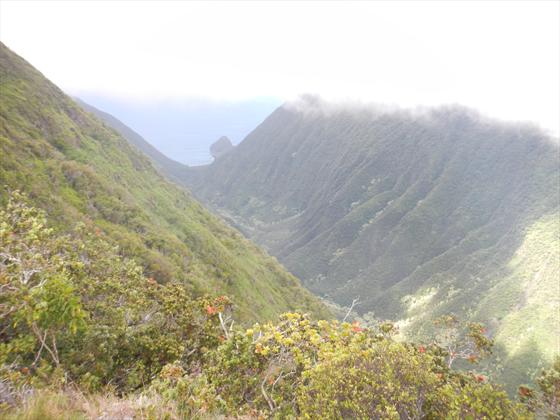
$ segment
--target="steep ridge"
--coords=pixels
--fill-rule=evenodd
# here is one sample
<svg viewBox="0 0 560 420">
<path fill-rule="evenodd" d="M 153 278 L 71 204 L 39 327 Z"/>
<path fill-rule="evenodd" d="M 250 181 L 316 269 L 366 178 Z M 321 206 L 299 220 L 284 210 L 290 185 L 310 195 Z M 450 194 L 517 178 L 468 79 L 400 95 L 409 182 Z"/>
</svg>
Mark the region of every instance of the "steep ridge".
<svg viewBox="0 0 560 420">
<path fill-rule="evenodd" d="M 297 309 L 323 316 L 329 315 L 322 304 L 301 286 L 296 278 L 286 272 L 276 261 L 208 212 L 185 191 L 169 182 L 158 173 L 148 158 L 135 147 L 131 147 L 121 135 L 84 110 L 25 61 L 0 43 L 0 202 L 5 203 L 8 190 L 18 189 L 27 193 L 35 206 L 43 208 L 62 230 L 80 222 L 97 226 L 99 233 L 119 246 L 125 255 L 134 258 L 144 267 L 146 274 L 163 283 L 176 278 L 189 285 L 196 296 L 203 293 L 228 294 L 237 305 L 237 318 L 243 321 L 269 319 L 284 311 Z"/>
<path fill-rule="evenodd" d="M 130 143 L 144 154 L 149 157 L 152 162 L 160 172 L 162 172 L 170 178 L 173 179 L 181 174 L 186 166 L 167 157 L 153 146 L 140 135 L 122 122 L 110 114 L 100 110 L 78 98 L 74 100 L 85 110 L 93 114 L 105 124 L 114 129 Z"/>
<path fill-rule="evenodd" d="M 527 124 L 503 123 L 484 118 L 473 111 L 455 106 L 420 112 L 375 109 L 370 107 L 330 105 L 314 98 L 306 98 L 278 109 L 238 146 L 213 164 L 188 170 L 182 179 L 203 200 L 278 258 L 314 292 L 346 306 L 359 295 L 359 313 L 400 320 L 401 329 L 411 335 L 422 335 L 433 317 L 450 312 L 488 323 L 511 367 L 509 382 L 521 380 L 536 369 L 535 353 L 549 361 L 559 350 L 560 272 L 558 147 L 550 136 Z"/>
</svg>

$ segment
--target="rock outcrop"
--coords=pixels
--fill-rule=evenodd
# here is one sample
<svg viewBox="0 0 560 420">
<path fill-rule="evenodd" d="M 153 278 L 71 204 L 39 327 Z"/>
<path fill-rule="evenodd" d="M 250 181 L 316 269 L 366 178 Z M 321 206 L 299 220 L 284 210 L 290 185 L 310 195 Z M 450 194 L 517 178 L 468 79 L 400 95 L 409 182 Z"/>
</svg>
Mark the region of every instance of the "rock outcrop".
<svg viewBox="0 0 560 420">
<path fill-rule="evenodd" d="M 222 136 L 215 142 L 210 146 L 210 152 L 213 158 L 217 159 L 232 150 L 235 147 L 227 136 Z"/>
</svg>

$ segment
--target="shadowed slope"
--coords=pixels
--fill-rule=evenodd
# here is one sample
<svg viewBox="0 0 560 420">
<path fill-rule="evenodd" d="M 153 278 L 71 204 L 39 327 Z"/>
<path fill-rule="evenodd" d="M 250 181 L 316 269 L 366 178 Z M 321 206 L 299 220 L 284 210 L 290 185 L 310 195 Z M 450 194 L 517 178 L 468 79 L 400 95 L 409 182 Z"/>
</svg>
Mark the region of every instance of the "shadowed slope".
<svg viewBox="0 0 560 420">
<path fill-rule="evenodd" d="M 493 331 L 509 351 L 514 352 L 512 337 L 535 338 L 547 358 L 559 351 L 558 334 L 560 243 L 558 237 L 559 176 L 558 149 L 551 138 L 532 125 L 499 123 L 460 107 L 447 107 L 421 113 L 329 105 L 311 98 L 279 108 L 228 155 L 208 166 L 189 170 L 182 180 L 202 199 L 276 256 L 313 291 L 344 305 L 360 296 L 359 313 L 373 311 L 378 317 L 400 319 L 405 332 L 417 332 L 420 325 L 441 313 L 455 312 L 465 317 L 491 323 Z"/>
</svg>

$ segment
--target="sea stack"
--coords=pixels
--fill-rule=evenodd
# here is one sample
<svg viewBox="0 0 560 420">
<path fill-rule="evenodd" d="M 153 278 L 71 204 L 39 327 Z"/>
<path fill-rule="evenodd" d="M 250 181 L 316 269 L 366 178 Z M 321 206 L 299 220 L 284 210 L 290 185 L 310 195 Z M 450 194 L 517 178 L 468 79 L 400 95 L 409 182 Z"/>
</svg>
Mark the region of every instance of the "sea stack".
<svg viewBox="0 0 560 420">
<path fill-rule="evenodd" d="M 215 142 L 210 146 L 210 152 L 213 158 L 217 159 L 228 152 L 234 148 L 234 146 L 230 140 L 227 136 L 222 136 Z"/>
</svg>

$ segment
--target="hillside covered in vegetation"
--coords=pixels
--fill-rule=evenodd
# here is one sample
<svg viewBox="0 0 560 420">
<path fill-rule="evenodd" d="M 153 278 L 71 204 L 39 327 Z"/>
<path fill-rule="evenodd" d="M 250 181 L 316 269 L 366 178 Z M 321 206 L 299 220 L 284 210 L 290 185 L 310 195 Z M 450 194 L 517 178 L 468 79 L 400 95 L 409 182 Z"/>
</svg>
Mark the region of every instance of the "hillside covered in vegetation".
<svg viewBox="0 0 560 420">
<path fill-rule="evenodd" d="M 278 263 L 202 207 L 184 190 L 170 183 L 157 172 L 149 159 L 117 133 L 78 105 L 27 63 L 0 44 L 0 201 L 5 204 L 9 190 L 19 190 L 28 194 L 34 205 L 46 211 L 56 227 L 63 230 L 70 229 L 78 222 L 94 227 L 111 243 L 119 246 L 123 254 L 136 260 L 143 268 L 146 275 L 161 284 L 177 281 L 185 285 L 194 296 L 208 293 L 228 295 L 235 299 L 237 307 L 236 316 L 241 322 L 270 319 L 287 310 L 301 310 L 324 316 L 329 314 L 314 296 L 301 287 L 297 279 L 285 271 Z"/>
<path fill-rule="evenodd" d="M 492 351 L 493 343 L 482 324 L 463 323 L 450 315 L 435 322 L 438 333 L 427 345 L 394 341 L 395 327 L 387 321 L 364 329 L 357 322 L 315 321 L 300 313 L 284 313 L 277 322 L 257 323 L 247 329 L 234 328 L 231 313 L 233 305 L 226 296 L 192 298 L 184 285 L 173 280 L 163 285 L 142 274 L 142 267 L 124 257 L 93 228 L 82 222 L 64 235 L 52 228 L 44 212 L 29 205 L 27 196 L 15 191 L 0 214 L 0 287 L 0 414 L 3 418 L 26 419 L 142 418 L 147 419 L 211 418 L 240 415 L 246 418 L 477 418 L 531 419 L 535 416 L 553 418 L 559 406 L 560 362 L 537 378 L 538 389 L 520 387 L 521 402 L 514 402 L 477 367 L 477 363 Z M 455 370 L 452 364 L 467 360 L 473 368 Z"/>
<path fill-rule="evenodd" d="M 0 44 L 0 185 L 0 416 L 9 419 L 141 418 L 145 419 L 214 418 L 495 418 L 522 419 L 557 415 L 560 363 L 540 374 L 536 388 L 520 387 L 520 401 L 513 401 L 486 373 L 479 361 L 491 353 L 494 343 L 483 325 L 447 315 L 435 320 L 432 338 L 420 344 L 394 339 L 397 330 L 391 322 L 374 322 L 366 328 L 357 323 L 315 319 L 331 317 L 329 311 L 274 260 L 199 205 L 189 194 L 160 176 L 148 158 L 116 132 L 78 106 L 22 59 Z"/>
<path fill-rule="evenodd" d="M 467 319 L 487 323 L 499 346 L 501 378 L 510 384 L 521 384 L 538 371 L 539 363 L 549 363 L 560 350 L 559 320 L 560 296 L 560 241 L 558 144 L 533 125 L 495 122 L 460 106 L 421 111 L 388 110 L 360 105 L 333 105 L 311 96 L 278 108 L 236 148 L 210 165 L 186 169 L 183 181 L 201 201 L 206 202 L 281 261 L 314 292 L 347 307 L 359 297 L 355 310 L 363 317 L 399 320 L 400 330 L 412 338 L 428 335 L 432 320 L 446 313 L 455 313 Z"/>
</svg>

